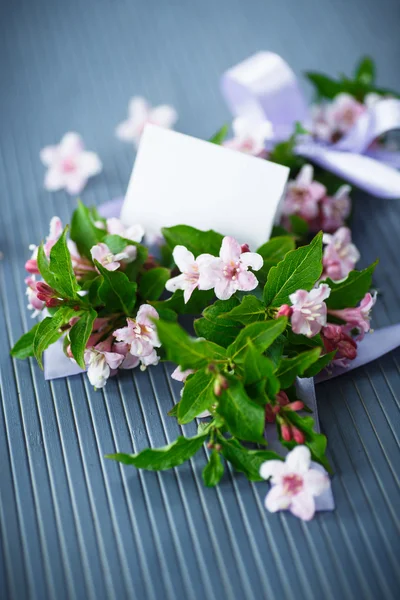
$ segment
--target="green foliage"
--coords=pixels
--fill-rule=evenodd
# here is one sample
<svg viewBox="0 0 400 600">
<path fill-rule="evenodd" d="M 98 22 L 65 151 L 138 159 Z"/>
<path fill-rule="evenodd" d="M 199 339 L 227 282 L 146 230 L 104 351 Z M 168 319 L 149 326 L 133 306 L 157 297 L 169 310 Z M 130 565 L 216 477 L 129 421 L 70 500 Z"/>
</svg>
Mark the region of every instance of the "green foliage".
<svg viewBox="0 0 400 600">
<path fill-rule="evenodd" d="M 218 145 L 222 145 L 226 138 L 228 134 L 229 130 L 229 124 L 225 124 L 210 138 L 209 142 Z"/>
<path fill-rule="evenodd" d="M 79 253 L 87 258 L 91 259 L 91 255 L 90 252 L 91 248 L 100 242 L 103 242 L 106 235 L 106 230 L 96 227 L 90 209 L 84 205 L 81 201 L 78 201 L 78 206 L 72 215 L 71 224 L 71 230 L 70 235 L 72 240 L 76 243 Z"/>
<path fill-rule="evenodd" d="M 38 363 L 41 368 L 43 368 L 42 359 L 42 354 L 47 348 L 61 337 L 63 333 L 62 326 L 66 325 L 75 313 L 71 308 L 65 307 L 60 307 L 52 317 L 47 317 L 40 322 L 35 332 L 33 343 L 33 351 Z"/>
<path fill-rule="evenodd" d="M 287 411 L 286 414 L 287 419 L 305 435 L 307 445 L 311 451 L 312 459 L 321 464 L 329 473 L 333 472 L 325 455 L 327 443 L 326 436 L 323 435 L 314 431 L 314 419 L 309 416 L 304 417 L 293 411 Z M 281 439 L 281 443 L 288 448 L 291 449 L 296 446 L 296 442 L 292 441 L 286 442 Z"/>
<path fill-rule="evenodd" d="M 164 291 L 166 282 L 170 279 L 170 270 L 163 267 L 157 267 L 159 268 L 154 268 L 147 271 L 142 275 L 139 285 L 139 292 L 142 298 L 148 301 L 158 300 Z"/>
<path fill-rule="evenodd" d="M 227 354 L 232 361 L 237 363 L 242 361 L 248 346 L 250 339 L 251 342 L 259 352 L 264 352 L 285 329 L 287 324 L 287 319 L 284 317 L 280 317 L 279 319 L 251 324 L 245 327 L 239 334 L 235 341 L 227 349 Z"/>
<path fill-rule="evenodd" d="M 329 278 L 324 281 L 331 289 L 330 295 L 326 301 L 328 308 L 337 310 L 356 306 L 364 297 L 367 292 L 371 289 L 372 283 L 372 275 L 379 261 L 377 261 L 362 271 L 351 271 L 345 279 L 337 282 L 333 281 Z"/>
<path fill-rule="evenodd" d="M 236 305 L 230 310 L 228 309 L 225 315 L 224 320 L 232 322 L 238 322 L 245 325 L 260 321 L 265 321 L 266 317 L 266 311 L 263 303 L 253 295 L 250 294 L 243 297 L 243 298 L 239 306 L 236 301 Z"/>
<path fill-rule="evenodd" d="M 269 272 L 272 267 L 277 265 L 285 256 L 288 252 L 295 249 L 295 241 L 293 237 L 286 235 L 283 235 L 274 237 L 257 249 L 257 253 L 261 255 L 264 261 L 263 266 L 257 273 L 257 277 L 260 283 L 261 284 L 265 284 Z"/>
<path fill-rule="evenodd" d="M 302 376 L 306 370 L 314 363 L 317 361 L 321 353 L 321 348 L 314 348 L 314 349 L 303 352 L 291 358 L 283 358 L 277 371 L 277 376 L 280 380 L 281 386 L 284 389 L 291 386 L 294 382 L 297 376 Z"/>
<path fill-rule="evenodd" d="M 319 232 L 309 245 L 300 247 L 296 250 L 289 252 L 281 262 L 276 266 L 271 268 L 264 290 L 264 301 L 267 307 L 279 307 L 283 304 L 289 303 L 289 295 L 300 289 L 310 291 L 321 276 L 322 272 L 322 232 Z"/>
<path fill-rule="evenodd" d="M 225 301 L 217 300 L 213 305 L 206 308 L 203 312 L 203 317 L 194 321 L 195 332 L 199 337 L 203 337 L 226 348 L 235 340 L 241 328 L 241 326 L 236 319 L 232 319 L 227 316 L 231 314 L 230 310 L 239 306 L 239 300 L 234 296 L 230 299 Z M 254 298 L 252 295 L 247 297 Z"/>
<path fill-rule="evenodd" d="M 38 254 L 38 267 L 41 274 L 46 283 L 51 287 L 59 294 L 61 298 L 80 301 L 77 293 L 80 289 L 73 270 L 70 253 L 68 249 L 66 236 L 68 231 L 68 227 L 66 227 L 57 242 L 55 243 L 50 252 L 50 260 L 47 259 L 42 246 L 39 247 Z"/>
<path fill-rule="evenodd" d="M 167 243 L 172 249 L 178 245 L 182 245 L 192 252 L 196 259 L 201 253 L 208 253 L 214 256 L 218 256 L 221 247 L 223 236 L 220 234 L 212 230 L 206 231 L 202 231 L 186 225 L 178 225 L 171 227 L 162 229 L 162 233 Z"/>
<path fill-rule="evenodd" d="M 185 383 L 183 390 L 182 398 L 178 406 L 178 420 L 180 424 L 184 424 L 190 422 L 198 415 L 209 408 L 215 401 L 215 396 L 213 390 L 215 379 L 215 374 L 205 369 L 200 369 L 194 375 L 190 376 Z"/>
<path fill-rule="evenodd" d="M 217 485 L 220 481 L 223 475 L 224 471 L 224 467 L 221 460 L 219 453 L 213 450 L 210 456 L 209 462 L 207 464 L 204 468 L 202 474 L 203 480 L 206 487 L 213 487 Z"/>
<path fill-rule="evenodd" d="M 32 327 L 30 331 L 22 335 L 13 347 L 10 352 L 14 358 L 23 359 L 27 358 L 34 355 L 34 345 L 33 345 L 36 332 L 40 324 L 39 322 Z"/>
<path fill-rule="evenodd" d="M 81 368 L 85 370 L 84 353 L 89 338 L 92 332 L 93 324 L 97 316 L 95 309 L 90 309 L 84 312 L 77 322 L 73 326 L 70 331 L 69 336 L 71 348 L 71 351 L 76 361 Z"/>
<path fill-rule="evenodd" d="M 249 480 L 254 481 L 261 481 L 263 480 L 259 473 L 261 465 L 268 460 L 282 460 L 282 457 L 272 451 L 264 450 L 250 450 L 245 447 L 236 440 L 234 439 L 226 439 L 219 435 L 218 440 L 222 447 L 222 453 L 226 460 L 227 460 L 234 466 L 237 471 L 244 473 Z"/>
<path fill-rule="evenodd" d="M 233 436 L 243 440 L 262 443 L 265 420 L 265 415 L 264 408 L 250 399 L 242 383 L 233 377 L 229 377 L 228 380 L 229 387 L 223 391 L 218 399 L 216 411 L 224 420 Z"/>
<path fill-rule="evenodd" d="M 100 298 L 109 312 L 111 313 L 120 311 L 124 312 L 126 316 L 131 316 L 136 302 L 137 283 L 130 281 L 122 271 L 109 271 L 97 261 L 95 261 L 96 267 L 99 271 L 102 277 L 102 281 L 99 287 L 98 292 Z"/>
</svg>

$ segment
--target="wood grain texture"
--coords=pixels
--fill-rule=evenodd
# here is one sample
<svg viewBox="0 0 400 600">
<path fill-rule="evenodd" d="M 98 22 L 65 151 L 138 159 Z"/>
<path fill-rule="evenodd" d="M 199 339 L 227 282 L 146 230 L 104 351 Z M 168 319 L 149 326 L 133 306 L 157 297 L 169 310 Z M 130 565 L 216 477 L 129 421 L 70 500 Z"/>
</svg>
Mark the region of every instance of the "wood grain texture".
<svg viewBox="0 0 400 600">
<path fill-rule="evenodd" d="M 372 364 L 317 388 L 320 418 L 335 471 L 333 488 L 338 509 L 304 524 L 287 514 L 268 515 L 262 505 L 267 486 L 250 484 L 242 477 L 227 472 L 218 490 L 203 489 L 200 473 L 205 460 L 204 452 L 186 465 L 165 474 L 139 472 L 105 460 L 102 455 L 118 450 L 128 451 L 173 440 L 180 428 L 165 414 L 180 392 L 165 366 L 145 372 L 126 373 L 110 382 L 104 391 L 94 392 L 82 376 L 47 383 L 33 361 L 12 361 L 7 350 L 30 325 L 24 292 L 24 266 L 30 244 L 42 238 L 53 213 L 67 222 L 76 201 L 62 192 L 50 194 L 43 190 L 39 151 L 44 145 L 54 143 L 69 129 L 81 132 L 89 148 L 97 151 L 104 163 L 104 173 L 91 181 L 82 196 L 86 204 L 100 203 L 125 192 L 133 161 L 133 150 L 114 138 L 114 127 L 124 118 L 130 96 L 143 93 L 152 103 L 170 102 L 179 110 L 178 130 L 206 139 L 230 118 L 217 86 L 223 70 L 261 48 L 279 52 L 299 74 L 302 68 L 346 73 L 361 54 L 368 53 L 377 59 L 381 84 L 400 89 L 398 26 L 400 6 L 395 0 L 314 1 L 220 0 L 84 0 L 19 0 L 0 4 L 0 174 L 1 212 L 0 249 L 4 256 L 0 264 L 1 405 L 0 418 L 1 479 L 0 484 L 0 597 L 6 599 L 223 599 L 396 598 L 399 591 L 399 446 L 400 352 L 394 352 Z M 400 203 L 357 196 L 353 236 L 362 253 L 363 266 L 380 256 L 375 282 L 381 294 L 375 313 L 375 327 L 400 321 L 400 288 L 398 246 L 400 234 Z M 182 428 L 189 434 L 195 430 L 193 425 Z"/>
</svg>

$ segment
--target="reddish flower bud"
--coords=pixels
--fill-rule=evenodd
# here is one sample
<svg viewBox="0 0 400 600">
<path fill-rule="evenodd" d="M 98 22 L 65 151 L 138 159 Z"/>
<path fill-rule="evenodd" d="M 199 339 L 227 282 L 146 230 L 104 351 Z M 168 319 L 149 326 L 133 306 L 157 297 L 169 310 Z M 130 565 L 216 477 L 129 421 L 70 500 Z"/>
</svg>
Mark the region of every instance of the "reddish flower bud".
<svg viewBox="0 0 400 600">
<path fill-rule="evenodd" d="M 36 259 L 29 259 L 25 264 L 25 269 L 30 273 L 34 274 L 38 274 L 40 273 L 38 268 L 37 261 Z"/>
<path fill-rule="evenodd" d="M 274 423 L 276 419 L 276 415 L 275 415 L 271 406 L 272 405 L 267 404 L 265 407 L 265 418 L 266 422 L 270 423 Z"/>
<path fill-rule="evenodd" d="M 51 308 L 58 306 L 62 303 L 62 300 L 61 300 L 57 298 L 50 298 L 45 301 L 46 305 L 46 307 Z M 39 298 L 39 293 L 38 296 Z"/>
<path fill-rule="evenodd" d="M 282 390 L 276 395 L 276 401 L 280 406 L 284 406 L 288 404 L 290 402 L 288 397 L 286 393 Z"/>
<path fill-rule="evenodd" d="M 284 441 L 290 441 L 292 438 L 292 432 L 290 426 L 285 423 L 284 423 L 282 424 L 281 425 L 281 434 Z"/>
<path fill-rule="evenodd" d="M 285 316 L 289 318 L 292 314 L 293 312 L 293 308 L 290 306 L 286 304 L 285 304 L 280 307 L 275 316 L 275 318 L 282 317 L 280 316 Z"/>
<path fill-rule="evenodd" d="M 339 342 L 338 347 L 339 352 L 342 356 L 351 360 L 355 359 L 357 355 L 357 345 L 355 341 L 347 335 L 343 333 L 343 339 Z"/>
<path fill-rule="evenodd" d="M 288 404 L 284 407 L 284 410 L 293 411 L 299 411 L 303 409 L 304 407 L 304 403 L 301 401 L 297 400 Z"/>
<path fill-rule="evenodd" d="M 293 426 L 292 425 L 291 430 L 292 434 L 295 441 L 299 444 L 303 444 L 305 441 L 305 437 L 304 433 L 297 428 Z"/>
<path fill-rule="evenodd" d="M 246 243 L 241 245 L 241 253 L 245 253 L 250 252 L 250 248 L 248 244 Z"/>
</svg>

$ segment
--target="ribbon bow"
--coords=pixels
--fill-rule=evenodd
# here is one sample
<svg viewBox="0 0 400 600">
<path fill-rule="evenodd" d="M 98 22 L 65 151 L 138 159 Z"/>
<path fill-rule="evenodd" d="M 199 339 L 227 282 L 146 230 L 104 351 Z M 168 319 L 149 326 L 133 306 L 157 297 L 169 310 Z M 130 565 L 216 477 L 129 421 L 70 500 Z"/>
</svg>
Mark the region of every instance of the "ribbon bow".
<svg viewBox="0 0 400 600">
<path fill-rule="evenodd" d="M 354 184 L 365 191 L 384 198 L 400 198 L 400 174 L 396 169 L 400 164 L 400 152 L 394 152 L 382 149 L 370 149 L 372 142 L 385 133 L 400 128 L 400 100 L 392 98 L 382 98 L 360 116 L 350 130 L 336 143 L 319 142 L 310 136 L 300 140 L 296 145 L 295 152 Z M 287 63 L 279 55 L 269 52 L 259 52 L 225 72 L 222 77 L 221 84 L 222 92 L 231 111 L 236 116 L 245 116 L 259 121 L 267 119 L 273 124 L 275 142 L 286 139 L 293 133 L 295 123 L 299 122 L 307 126 L 311 121 L 311 116 L 295 75 Z"/>
</svg>

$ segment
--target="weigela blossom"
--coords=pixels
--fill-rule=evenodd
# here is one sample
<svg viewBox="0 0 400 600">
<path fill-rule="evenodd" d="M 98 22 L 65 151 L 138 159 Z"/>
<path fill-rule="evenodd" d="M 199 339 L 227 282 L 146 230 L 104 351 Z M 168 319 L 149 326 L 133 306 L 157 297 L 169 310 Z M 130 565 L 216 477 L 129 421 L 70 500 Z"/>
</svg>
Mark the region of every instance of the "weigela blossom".
<svg viewBox="0 0 400 600">
<path fill-rule="evenodd" d="M 25 282 L 27 285 L 26 294 L 28 297 L 28 303 L 27 308 L 33 311 L 31 317 L 34 318 L 38 316 L 45 306 L 45 303 L 37 297 L 37 284 L 36 280 L 35 275 L 26 278 Z"/>
<path fill-rule="evenodd" d="M 139 243 L 142 241 L 144 234 L 144 230 L 142 226 L 138 224 L 126 227 L 125 227 L 120 219 L 114 217 L 110 218 L 106 221 L 107 232 L 112 235 L 118 235 L 123 238 Z"/>
<path fill-rule="evenodd" d="M 357 343 L 346 331 L 345 327 L 338 325 L 328 323 L 321 331 L 321 335 L 326 353 L 329 353 L 336 350 L 334 358 L 330 364 L 342 367 L 347 367 L 351 361 L 355 359 L 357 355 Z"/>
<path fill-rule="evenodd" d="M 84 355 L 85 363 L 87 366 L 87 372 L 90 383 L 96 388 L 103 388 L 106 384 L 109 377 L 120 366 L 124 359 L 124 356 L 118 353 L 111 351 L 112 339 L 110 338 L 93 347 L 86 349 Z"/>
<path fill-rule="evenodd" d="M 273 128 L 271 122 L 266 120 L 259 120 L 246 117 L 237 117 L 232 123 L 232 127 L 234 135 L 232 139 L 225 141 L 223 145 L 231 149 L 256 156 L 261 155 L 265 150 L 266 141 L 271 140 L 273 133 Z"/>
<path fill-rule="evenodd" d="M 62 223 L 60 218 L 56 216 L 53 216 L 50 222 L 50 230 L 43 247 L 45 255 L 49 258 L 51 249 L 61 236 L 63 229 Z M 32 252 L 32 256 L 25 264 L 25 269 L 30 273 L 35 274 L 39 274 L 39 270 L 37 264 L 38 246 L 32 244 L 28 247 Z"/>
<path fill-rule="evenodd" d="M 254 274 L 247 269 L 251 268 L 257 272 L 263 266 L 263 258 L 259 254 L 247 251 L 247 245 L 244 249 L 233 237 L 227 236 L 223 238 L 219 257 L 207 265 L 205 276 L 210 283 L 202 282 L 202 289 L 209 289 L 213 288 L 218 299 L 223 300 L 227 300 L 237 291 L 250 291 L 256 288 L 258 284 L 258 280 Z"/>
<path fill-rule="evenodd" d="M 313 123 L 312 130 L 316 138 L 326 142 L 336 142 L 351 129 L 362 114 L 367 110 L 367 106 L 359 102 L 352 96 L 346 93 L 340 93 L 330 102 L 326 102 L 312 107 L 311 111 Z"/>
<path fill-rule="evenodd" d="M 79 134 L 72 132 L 68 132 L 63 137 L 58 145 L 48 146 L 42 149 L 40 153 L 40 157 L 44 165 L 48 167 L 45 177 L 44 184 L 45 188 L 50 191 L 57 191 L 65 188 L 68 193 L 73 194 L 79 194 L 84 188 L 89 178 L 100 173 L 102 169 L 102 165 L 100 160 L 96 153 L 85 151 L 83 140 Z"/>
<path fill-rule="evenodd" d="M 364 336 L 370 329 L 370 312 L 376 301 L 376 292 L 372 294 L 368 292 L 361 301 L 359 306 L 354 308 L 336 309 L 338 310 L 329 309 L 329 314 L 342 320 L 346 323 L 345 330 L 348 333 L 355 329 L 359 332 L 357 340 L 362 340 Z"/>
<path fill-rule="evenodd" d="M 326 187 L 322 184 L 313 180 L 314 172 L 312 166 L 307 164 L 302 167 L 295 180 L 289 181 L 286 195 L 283 206 L 283 214 L 286 216 L 296 214 L 308 221 L 314 219 L 318 216 L 319 208 L 319 203 L 326 194 Z"/>
<path fill-rule="evenodd" d="M 177 381 L 181 382 L 185 382 L 188 376 L 194 373 L 194 370 L 190 369 L 187 369 L 182 371 L 180 366 L 179 366 L 171 373 L 171 378 Z"/>
<path fill-rule="evenodd" d="M 179 289 L 184 290 L 184 303 L 188 302 L 194 290 L 197 288 L 204 290 L 213 288 L 213 284 L 208 275 L 211 265 L 215 262 L 216 258 L 208 254 L 202 254 L 196 260 L 192 253 L 183 246 L 179 245 L 174 248 L 173 255 L 174 261 L 181 272 L 181 274 L 168 280 L 165 287 L 168 291 L 173 292 Z"/>
<path fill-rule="evenodd" d="M 312 337 L 319 333 L 322 327 L 326 325 L 327 319 L 327 307 L 324 300 L 328 298 L 330 294 L 330 287 L 325 284 L 320 284 L 319 287 L 308 292 L 304 290 L 298 290 L 289 296 L 292 306 L 293 312 L 291 318 L 292 329 L 294 333 L 304 335 L 308 337 Z"/>
<path fill-rule="evenodd" d="M 91 253 L 92 259 L 97 261 L 109 271 L 114 271 L 120 268 L 121 263 L 129 263 L 135 261 L 137 254 L 137 250 L 135 246 L 131 245 L 126 246 L 123 252 L 118 253 L 114 255 L 105 243 L 99 243 L 91 248 Z"/>
<path fill-rule="evenodd" d="M 143 97 L 135 96 L 129 101 L 128 118 L 117 126 L 116 131 L 116 135 L 120 140 L 128 142 L 133 142 L 137 147 L 144 129 L 145 125 L 149 123 L 154 124 L 169 129 L 174 126 L 178 118 L 177 113 L 173 107 L 168 105 L 162 105 L 152 108 Z"/>
<path fill-rule="evenodd" d="M 351 190 L 351 187 L 347 185 L 342 185 L 333 196 L 326 196 L 322 199 L 320 207 L 321 211 L 321 218 L 317 228 L 318 230 L 322 229 L 324 232 L 333 233 L 344 226 L 345 220 L 349 217 L 351 210 L 351 202 L 349 194 Z"/>
<path fill-rule="evenodd" d="M 273 512 L 281 510 L 289 510 L 296 516 L 306 521 L 312 520 L 315 512 L 315 502 L 314 497 L 318 496 L 330 487 L 330 479 L 324 472 L 311 468 L 311 452 L 306 446 L 297 446 L 287 455 L 285 461 L 270 460 L 262 464 L 260 468 L 260 474 L 262 478 L 269 479 L 272 486 L 265 499 L 265 505 L 268 511 Z"/>
<path fill-rule="evenodd" d="M 356 247 L 351 241 L 351 232 L 349 228 L 345 227 L 340 227 L 333 235 L 329 234 L 324 234 L 323 241 L 326 245 L 323 256 L 324 276 L 328 276 L 333 280 L 339 280 L 345 278 L 354 268 L 360 257 L 360 253 Z"/>
<path fill-rule="evenodd" d="M 112 346 L 112 351 L 117 353 L 123 356 L 123 360 L 119 366 L 120 369 L 128 370 L 137 367 L 140 363 L 140 359 L 130 353 L 130 344 L 122 342 L 115 342 Z"/>
<path fill-rule="evenodd" d="M 147 366 L 153 364 L 157 364 L 159 359 L 155 349 L 161 346 L 153 320 L 159 318 L 157 311 L 150 305 L 144 304 L 139 309 L 135 319 L 127 318 L 127 326 L 116 330 L 113 334 L 117 341 L 126 343 L 130 345 L 130 353 L 141 360 L 142 365 Z"/>
</svg>

